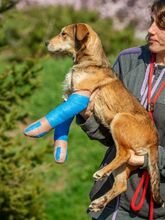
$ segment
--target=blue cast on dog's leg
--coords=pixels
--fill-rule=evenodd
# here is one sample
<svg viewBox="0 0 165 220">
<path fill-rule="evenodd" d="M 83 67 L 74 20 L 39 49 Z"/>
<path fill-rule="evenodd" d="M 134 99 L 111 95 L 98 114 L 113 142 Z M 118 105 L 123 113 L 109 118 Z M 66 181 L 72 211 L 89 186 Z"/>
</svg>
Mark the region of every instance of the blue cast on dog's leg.
<svg viewBox="0 0 165 220">
<path fill-rule="evenodd" d="M 58 106 L 44 117 L 38 121 L 34 123 L 25 129 L 24 134 L 28 136 L 35 137 L 40 137 L 47 133 L 53 128 L 62 123 L 70 118 L 74 117 L 76 115 L 86 108 L 89 102 L 89 97 L 83 95 L 77 94 L 79 93 L 74 93 L 68 97 L 67 101 Z"/>
<path fill-rule="evenodd" d="M 55 127 L 54 138 L 54 158 L 57 163 L 64 163 L 67 158 L 67 148 L 68 142 L 67 144 L 69 129 L 72 122 L 73 118 L 71 118 L 61 124 Z"/>
</svg>

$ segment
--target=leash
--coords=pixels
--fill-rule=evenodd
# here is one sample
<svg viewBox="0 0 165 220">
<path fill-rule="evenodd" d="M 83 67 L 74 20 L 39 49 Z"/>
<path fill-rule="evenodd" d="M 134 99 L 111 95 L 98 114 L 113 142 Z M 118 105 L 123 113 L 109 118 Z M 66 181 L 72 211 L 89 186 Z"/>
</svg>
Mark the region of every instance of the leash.
<svg viewBox="0 0 165 220">
<path fill-rule="evenodd" d="M 157 100 L 165 86 L 165 79 L 162 84 L 163 85 L 161 85 L 153 99 L 153 101 L 151 98 L 152 94 L 151 89 L 152 91 L 152 82 L 154 69 L 155 55 L 153 55 L 151 56 L 150 67 L 149 77 L 148 84 L 148 92 L 147 101 L 148 105 L 147 106 L 147 110 L 149 114 L 150 118 L 154 120 L 153 116 L 154 106 Z M 165 71 L 165 68 L 161 73 L 159 78 L 162 78 Z M 159 79 L 158 80 L 159 82 Z M 156 91 L 156 88 L 155 89 Z"/>
<path fill-rule="evenodd" d="M 154 68 L 155 58 L 155 54 L 152 54 L 150 61 L 150 67 L 149 72 L 145 75 L 148 75 L 148 85 L 147 104 L 147 110 L 149 115 L 154 122 L 153 112 L 154 110 L 154 106 L 158 98 L 165 87 L 165 80 L 164 80 L 153 99 L 151 98 L 153 93 L 154 93 L 159 83 L 162 78 L 165 71 L 165 69 L 162 70 L 157 82 L 153 88 L 154 91 L 152 91 L 152 85 Z M 149 179 L 150 181 L 149 173 L 146 171 L 144 171 L 142 175 L 141 179 L 136 189 L 131 201 L 131 204 L 130 204 L 133 211 L 139 211 L 142 207 L 144 203 L 148 187 L 149 187 Z M 151 190 L 150 195 L 149 216 L 149 220 L 153 220 L 154 201 L 153 199 L 152 192 Z M 136 204 L 137 199 L 141 189 L 143 190 L 142 193 L 140 200 L 138 204 Z M 145 84 L 147 81 L 145 77 L 142 87 L 142 93 L 144 93 L 144 90 Z M 144 99 L 142 99 L 143 101 L 144 103 Z"/>
<path fill-rule="evenodd" d="M 143 173 L 140 181 L 132 198 L 131 203 L 131 207 L 133 211 L 139 211 L 142 207 L 144 203 L 148 187 L 150 178 L 148 173 L 149 172 L 145 171 Z M 153 213 L 154 203 L 153 199 L 152 192 L 150 192 L 150 207 L 149 216 L 149 220 L 153 220 Z M 142 195 L 138 204 L 136 206 L 136 202 L 141 189 L 143 188 Z"/>
</svg>

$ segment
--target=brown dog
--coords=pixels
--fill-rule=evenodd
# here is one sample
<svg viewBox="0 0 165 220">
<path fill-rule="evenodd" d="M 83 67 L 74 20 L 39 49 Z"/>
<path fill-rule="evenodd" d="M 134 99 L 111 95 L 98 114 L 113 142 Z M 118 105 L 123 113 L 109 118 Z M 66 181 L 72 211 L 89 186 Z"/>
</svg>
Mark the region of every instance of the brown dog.
<svg viewBox="0 0 165 220">
<path fill-rule="evenodd" d="M 112 189 L 104 195 L 91 203 L 90 207 L 94 212 L 98 211 L 102 208 L 115 197 L 127 189 L 127 180 L 129 177 L 131 171 L 135 169 L 135 167 L 128 165 L 127 162 L 130 157 L 130 150 L 134 151 L 136 155 L 141 155 L 148 154 L 148 164 L 152 191 L 155 202 L 161 205 L 163 204 L 159 191 L 159 180 L 160 182 L 159 172 L 157 164 L 158 152 L 157 148 L 158 144 L 158 136 L 153 122 L 149 117 L 147 112 L 130 92 L 126 89 L 122 83 L 113 72 L 103 50 L 101 42 L 98 36 L 89 25 L 80 23 L 66 26 L 62 29 L 61 33 L 49 41 L 47 45 L 49 52 L 67 52 L 72 54 L 74 59 L 74 64 L 71 70 L 67 75 L 65 80 L 66 92 L 67 95 L 77 91 L 90 91 L 92 94 L 97 88 L 99 91 L 95 97 L 95 102 L 93 112 L 100 122 L 110 130 L 115 143 L 117 153 L 116 156 L 112 162 L 94 174 L 94 178 L 97 180 L 113 172 L 114 178 L 114 183 Z"/>
</svg>

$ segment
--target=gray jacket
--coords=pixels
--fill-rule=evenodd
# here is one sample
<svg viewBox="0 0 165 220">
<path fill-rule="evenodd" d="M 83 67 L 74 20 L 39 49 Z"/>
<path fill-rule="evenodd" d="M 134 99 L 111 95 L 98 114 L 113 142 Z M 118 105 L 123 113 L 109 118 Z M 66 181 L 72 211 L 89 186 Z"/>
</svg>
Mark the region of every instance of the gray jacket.
<svg viewBox="0 0 165 220">
<path fill-rule="evenodd" d="M 124 84 L 140 102 L 141 98 L 140 91 L 143 81 L 147 66 L 150 60 L 150 53 L 147 46 L 143 46 L 138 48 L 132 48 L 122 51 L 119 55 L 113 67 L 115 71 Z M 139 169 L 132 173 L 129 179 L 128 183 L 128 187 L 127 191 L 120 196 L 119 210 L 117 213 L 116 220 L 133 219 L 148 219 L 149 207 L 149 191 L 147 194 L 145 202 L 141 210 L 137 212 L 133 212 L 130 207 L 130 202 L 137 186 L 140 180 L 142 174 L 147 165 L 147 157 L 145 157 L 145 163 L 143 167 Z M 91 139 L 95 139 L 100 141 L 104 145 L 108 146 L 108 149 L 100 167 L 104 166 L 108 163 L 112 161 L 115 155 L 115 149 L 113 140 L 108 130 L 98 123 L 96 119 L 92 116 L 85 121 L 78 115 L 77 120 L 78 123 Z M 159 159 L 158 163 L 160 171 L 161 177 L 161 184 L 160 188 L 162 197 L 165 202 L 165 90 L 163 90 L 156 103 L 154 110 L 154 117 L 156 126 L 158 130 L 160 143 L 159 150 Z M 109 190 L 113 183 L 113 174 L 111 176 L 101 181 L 95 182 L 90 194 L 91 201 L 99 197 Z M 115 209 L 117 201 L 117 198 L 116 198 L 108 204 L 102 211 L 98 213 L 94 213 L 90 212 L 89 213 L 94 219 L 103 220 L 108 220 L 112 219 L 113 213 Z M 154 219 L 165 219 L 165 208 L 159 207 L 155 203 L 154 208 Z M 155 75 L 153 83 L 154 84 L 164 66 L 156 66 L 154 73 Z M 162 83 L 165 78 L 165 74 L 162 81 Z"/>
</svg>

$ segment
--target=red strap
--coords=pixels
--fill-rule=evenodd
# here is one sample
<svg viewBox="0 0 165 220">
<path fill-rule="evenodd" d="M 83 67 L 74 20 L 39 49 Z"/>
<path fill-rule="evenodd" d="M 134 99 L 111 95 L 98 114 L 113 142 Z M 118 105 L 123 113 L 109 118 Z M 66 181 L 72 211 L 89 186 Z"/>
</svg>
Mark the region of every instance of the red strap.
<svg viewBox="0 0 165 220">
<path fill-rule="evenodd" d="M 149 77 L 148 86 L 148 94 L 147 98 L 148 104 L 150 104 L 151 98 L 152 83 L 153 74 L 154 68 L 155 55 L 154 54 L 151 56 L 150 67 Z"/>
<path fill-rule="evenodd" d="M 149 179 L 150 179 L 149 175 L 147 171 L 144 171 L 143 173 L 140 181 L 132 198 L 131 202 L 130 206 L 131 205 L 132 210 L 137 211 L 139 211 L 142 207 L 144 203 L 148 187 L 149 183 Z M 154 202 L 152 194 L 152 192 L 150 192 L 150 203 L 149 216 L 149 220 L 153 220 L 153 216 Z M 142 189 L 142 194 L 140 200 L 138 204 L 136 204 L 137 199 L 141 189 Z M 143 189 L 142 187 L 143 185 Z"/>
<path fill-rule="evenodd" d="M 141 179 L 138 186 L 137 187 L 135 192 L 132 198 L 131 203 L 131 208 L 135 211 L 139 211 L 142 207 L 143 206 L 146 195 L 147 190 L 149 182 L 149 176 L 147 171 L 144 171 L 142 175 Z M 144 185 L 144 186 L 140 200 L 138 204 L 136 206 L 136 201 L 141 189 L 142 189 L 143 185 Z"/>
<path fill-rule="evenodd" d="M 159 89 L 156 94 L 152 102 L 154 104 L 155 104 L 157 100 L 160 95 L 160 94 L 165 87 L 165 79 L 164 81 Z"/>
<path fill-rule="evenodd" d="M 154 106 L 163 89 L 165 88 L 165 79 L 163 82 L 161 86 L 157 92 L 153 100 L 151 100 L 151 95 L 152 85 L 152 81 L 154 68 L 155 54 L 152 54 L 150 62 L 150 70 L 149 74 L 148 87 L 148 94 L 147 98 L 148 108 L 149 106 L 148 111 L 148 113 L 150 117 L 154 120 L 153 116 L 153 112 Z"/>
<path fill-rule="evenodd" d="M 151 109 L 151 97 L 152 83 L 153 74 L 154 68 L 155 55 L 153 54 L 152 54 L 150 62 L 150 70 L 149 74 L 148 87 L 148 92 L 147 101 L 149 108 L 148 107 L 148 112 L 149 116 L 153 119 L 153 117 Z"/>
</svg>

